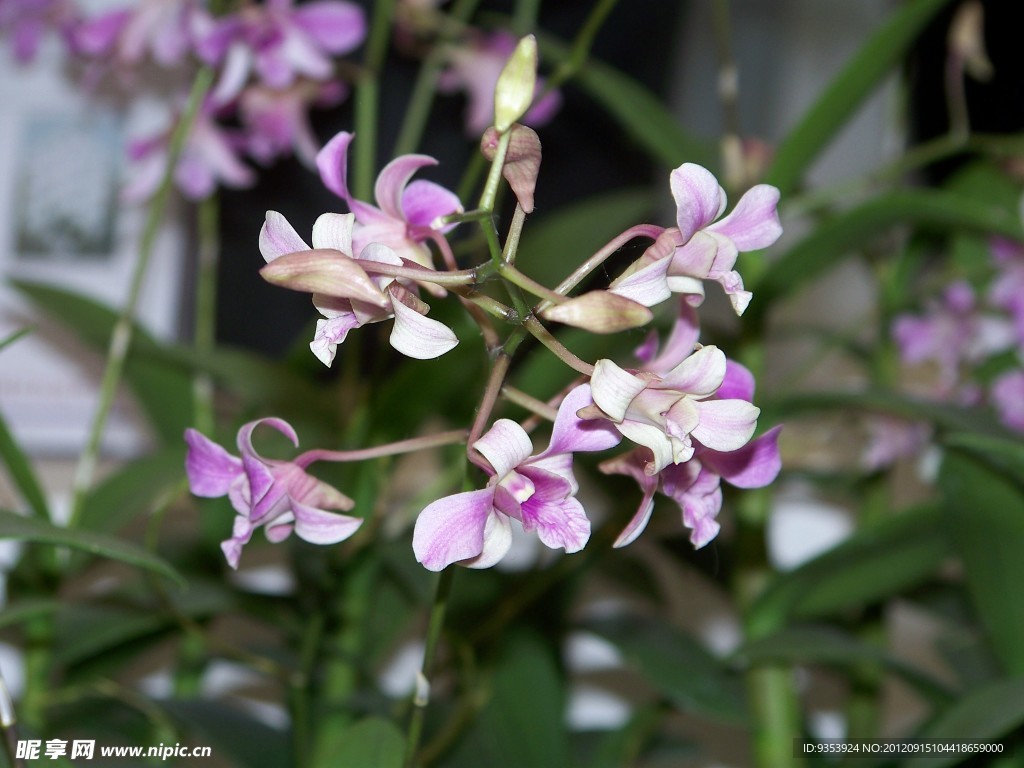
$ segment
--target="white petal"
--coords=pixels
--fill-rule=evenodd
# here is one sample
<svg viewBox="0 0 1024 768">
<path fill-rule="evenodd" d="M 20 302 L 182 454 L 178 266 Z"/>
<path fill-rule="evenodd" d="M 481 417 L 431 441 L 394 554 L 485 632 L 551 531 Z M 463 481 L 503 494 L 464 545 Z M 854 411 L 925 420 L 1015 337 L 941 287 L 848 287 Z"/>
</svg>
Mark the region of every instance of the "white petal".
<svg viewBox="0 0 1024 768">
<path fill-rule="evenodd" d="M 705 401 L 697 403 L 700 416 L 700 423 L 692 432 L 693 437 L 712 450 L 727 452 L 736 450 L 744 446 L 753 435 L 760 410 L 748 402 L 738 400 L 723 400 Z"/>
<path fill-rule="evenodd" d="M 612 361 L 607 359 L 601 359 L 597 361 L 591 381 L 591 390 L 593 401 L 605 413 L 615 421 L 621 421 L 625 416 L 626 410 L 635 397 L 646 388 L 646 382 L 622 369 Z"/>
<path fill-rule="evenodd" d="M 519 424 L 509 419 L 498 419 L 481 438 L 474 442 L 473 447 L 485 457 L 494 469 L 497 477 L 501 479 L 529 457 L 533 449 L 530 438 Z"/>
<path fill-rule="evenodd" d="M 266 211 L 266 218 L 259 235 L 259 246 L 261 254 L 268 263 L 285 254 L 301 251 L 309 250 L 309 246 L 301 238 L 283 215 L 275 211 Z"/>
<path fill-rule="evenodd" d="M 395 349 L 409 357 L 417 359 L 432 359 L 440 356 L 454 348 L 458 343 L 458 339 L 452 330 L 438 321 L 429 318 L 404 305 L 401 301 L 393 300 L 395 322 L 390 338 L 390 343 Z"/>
<path fill-rule="evenodd" d="M 354 214 L 324 213 L 317 218 L 312 231 L 312 241 L 314 248 L 321 248 L 337 250 L 349 256 L 353 256 L 352 243 L 352 233 L 354 222 Z"/>
</svg>

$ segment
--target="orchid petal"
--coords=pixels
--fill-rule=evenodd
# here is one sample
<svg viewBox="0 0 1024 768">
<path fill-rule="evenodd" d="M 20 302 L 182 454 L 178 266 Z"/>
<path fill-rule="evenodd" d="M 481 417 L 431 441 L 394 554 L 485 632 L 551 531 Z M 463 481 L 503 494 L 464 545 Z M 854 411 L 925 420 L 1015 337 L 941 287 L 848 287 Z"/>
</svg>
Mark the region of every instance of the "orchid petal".
<svg viewBox="0 0 1024 768">
<path fill-rule="evenodd" d="M 591 388 L 587 383 L 574 388 L 563 398 L 556 415 L 549 444 L 541 456 L 548 456 L 583 451 L 602 451 L 617 445 L 621 440 L 619 433 L 603 419 L 580 419 L 576 413 L 592 403 Z"/>
<path fill-rule="evenodd" d="M 268 282 L 295 290 L 360 301 L 386 309 L 390 302 L 356 260 L 350 256 L 333 249 L 310 249 L 281 256 L 261 268 L 260 274 Z"/>
<path fill-rule="evenodd" d="M 378 205 L 385 214 L 393 219 L 404 220 L 405 218 L 402 208 L 403 196 L 409 180 L 419 168 L 437 165 L 437 160 L 428 156 L 411 154 L 401 156 L 388 163 L 382 170 L 378 176 L 375 187 L 375 198 Z"/>
<path fill-rule="evenodd" d="M 487 517 L 484 529 L 481 553 L 476 557 L 463 561 L 462 565 L 476 569 L 482 569 L 491 567 L 499 562 L 508 552 L 511 547 L 512 541 L 510 518 L 501 514 L 493 513 Z"/>
<path fill-rule="evenodd" d="M 726 372 L 726 356 L 717 346 L 710 345 L 701 348 L 685 359 L 663 377 L 657 388 L 674 390 L 692 395 L 699 398 L 712 395 L 721 385 Z"/>
<path fill-rule="evenodd" d="M 299 538 L 314 544 L 334 544 L 346 539 L 353 535 L 363 523 L 362 519 L 347 515 L 330 512 L 298 502 L 293 499 L 291 506 L 295 517 L 294 526 L 295 533 Z"/>
<path fill-rule="evenodd" d="M 499 480 L 525 461 L 533 450 L 530 438 L 519 424 L 509 419 L 498 419 L 486 433 L 472 445 L 489 461 Z"/>
<path fill-rule="evenodd" d="M 677 223 L 684 242 L 689 240 L 694 234 L 714 221 L 724 210 L 726 202 L 725 192 L 710 171 L 696 164 L 685 163 L 670 173 L 670 185 L 677 207 Z"/>
<path fill-rule="evenodd" d="M 237 569 L 243 546 L 249 542 L 255 527 L 248 519 L 242 516 L 236 516 L 233 525 L 232 537 L 221 543 L 221 548 L 231 568 Z"/>
<path fill-rule="evenodd" d="M 234 481 L 242 472 L 242 463 L 240 459 L 228 453 L 224 448 L 210 440 L 194 429 L 186 429 L 184 438 L 189 448 L 186 458 L 185 467 L 192 493 L 200 497 L 213 498 L 225 495 Z"/>
<path fill-rule="evenodd" d="M 619 422 L 625 418 L 626 411 L 633 399 L 646 388 L 647 382 L 627 372 L 609 359 L 599 359 L 596 364 L 591 379 L 591 392 L 594 403 L 614 421 Z"/>
<path fill-rule="evenodd" d="M 365 15 L 360 7 L 352 3 L 324 0 L 320 2 L 312 2 L 301 5 L 292 12 L 291 17 L 294 23 L 298 26 L 324 50 L 335 55 L 347 53 L 359 46 L 366 34 L 366 26 Z"/>
<path fill-rule="evenodd" d="M 484 551 L 485 532 L 490 518 L 499 517 L 493 510 L 493 489 L 488 488 L 480 490 L 460 493 L 437 500 L 422 510 L 416 520 L 413 536 L 413 549 L 417 560 L 429 570 L 438 571 L 453 563 L 477 557 Z"/>
<path fill-rule="evenodd" d="M 616 426 L 624 436 L 638 445 L 648 448 L 652 454 L 652 462 L 644 469 L 647 474 L 656 474 L 666 467 L 676 462 L 676 454 L 679 452 L 670 437 L 659 427 L 632 421 L 625 421 Z M 690 458 L 684 453 L 679 460 L 684 461 Z M 692 456 L 692 447 L 688 451 Z"/>
<path fill-rule="evenodd" d="M 667 278 L 670 282 L 673 277 L 689 277 L 701 279 L 708 278 L 715 266 L 722 240 L 704 231 L 695 232 L 688 242 L 676 249 L 671 258 L 667 270 Z"/>
<path fill-rule="evenodd" d="M 729 452 L 703 451 L 701 455 L 701 461 L 735 487 L 748 489 L 764 487 L 774 481 L 781 468 L 781 460 L 778 444 L 778 436 L 782 427 L 777 426 L 737 450 Z"/>
<path fill-rule="evenodd" d="M 692 436 L 705 446 L 717 451 L 734 451 L 746 444 L 753 434 L 760 409 L 743 400 L 715 400 L 696 403 L 700 414 L 700 423 L 692 432 Z"/>
<path fill-rule="evenodd" d="M 344 131 L 339 133 L 334 137 L 321 149 L 316 158 L 316 164 L 323 183 L 326 187 L 351 205 L 351 199 L 347 184 L 347 150 L 355 135 Z"/>
<path fill-rule="evenodd" d="M 241 93 L 247 82 L 253 65 L 253 58 L 251 48 L 239 42 L 229 46 L 223 63 L 220 68 L 220 76 L 210 96 L 212 103 L 219 105 L 225 105 L 233 101 Z"/>
<path fill-rule="evenodd" d="M 573 489 L 565 478 L 534 467 L 527 467 L 522 470 L 533 483 L 534 492 L 521 506 L 521 520 L 525 531 L 530 532 L 536 530 L 541 542 L 552 549 L 563 548 L 569 554 L 583 549 L 590 537 L 591 525 L 580 502 L 571 496 Z"/>
<path fill-rule="evenodd" d="M 407 185 L 401 195 L 401 218 L 413 226 L 431 228 L 436 219 L 450 214 L 463 212 L 463 207 L 455 194 L 436 183 L 424 180 L 418 180 Z"/>
<path fill-rule="evenodd" d="M 253 456 L 262 461 L 261 457 L 257 454 L 252 445 L 251 436 L 256 427 L 263 425 L 269 426 L 285 435 L 297 448 L 299 444 L 297 434 L 288 422 L 276 417 L 268 417 L 246 423 L 239 430 L 237 437 L 237 446 L 241 454 Z"/>
<path fill-rule="evenodd" d="M 352 235 L 355 218 L 353 214 L 324 213 L 319 216 L 315 222 L 312 231 L 312 239 L 313 247 L 319 249 L 333 249 L 350 256 L 355 255 L 352 248 Z"/>
<path fill-rule="evenodd" d="M 699 336 L 699 324 L 695 310 L 684 299 L 680 301 L 680 310 L 667 341 L 655 359 L 652 350 L 649 357 L 645 360 L 645 369 L 657 373 L 662 374 L 671 370 L 680 364 L 686 358 L 694 353 Z"/>
<path fill-rule="evenodd" d="M 647 307 L 652 307 L 670 298 L 672 292 L 666 278 L 668 268 L 671 260 L 666 258 L 652 263 L 615 280 L 608 290 L 612 293 L 632 300 Z"/>
<path fill-rule="evenodd" d="M 453 331 L 442 323 L 424 316 L 397 299 L 392 300 L 395 322 L 389 339 L 392 347 L 408 357 L 416 359 L 434 359 L 453 349 L 459 342 Z"/>
<path fill-rule="evenodd" d="M 309 246 L 305 242 L 298 234 L 282 214 L 272 210 L 266 212 L 266 220 L 261 228 L 259 236 L 259 249 L 264 258 L 268 263 L 283 255 L 295 252 L 309 250 Z M 314 226 L 314 237 L 316 231 Z"/>
<path fill-rule="evenodd" d="M 739 251 L 750 251 L 765 248 L 773 244 L 783 232 L 776 209 L 780 195 L 779 191 L 776 187 L 765 184 L 759 184 L 749 190 L 743 195 L 729 215 L 709 227 L 709 231 L 713 231 L 730 239 Z"/>
<path fill-rule="evenodd" d="M 726 371 L 721 385 L 716 392 L 716 397 L 723 400 L 734 399 L 739 399 L 752 402 L 755 390 L 755 379 L 752 373 L 743 365 L 732 360 L 726 360 Z"/>
</svg>

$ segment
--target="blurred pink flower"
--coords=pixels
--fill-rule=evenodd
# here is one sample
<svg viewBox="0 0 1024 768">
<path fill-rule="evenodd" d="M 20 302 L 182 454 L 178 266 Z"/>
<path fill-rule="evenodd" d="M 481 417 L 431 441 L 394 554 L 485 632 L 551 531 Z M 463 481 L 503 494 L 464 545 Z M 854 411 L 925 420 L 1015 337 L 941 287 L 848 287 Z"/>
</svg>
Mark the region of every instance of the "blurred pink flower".
<svg viewBox="0 0 1024 768">
<path fill-rule="evenodd" d="M 44 35 L 51 29 L 69 37 L 76 21 L 76 10 L 72 0 L 1 0 L 0 5 L 0 36 L 10 36 L 15 59 L 22 64 L 30 62 L 36 55 Z"/>
<path fill-rule="evenodd" d="M 194 0 L 141 0 L 132 6 L 108 12 L 83 21 L 75 27 L 72 34 L 73 46 L 78 53 L 94 57 L 112 56 L 119 65 L 133 66 L 139 64 L 148 53 L 160 66 L 171 67 L 180 65 L 193 50 L 193 33 L 199 6 Z"/>
<path fill-rule="evenodd" d="M 292 152 L 305 164 L 311 167 L 315 164 L 316 155 L 320 148 L 309 122 L 309 111 L 312 106 L 325 107 L 338 105 L 348 94 L 347 86 L 338 82 L 319 83 L 307 80 L 298 80 L 286 89 L 273 89 L 260 85 L 250 85 L 243 90 L 238 99 L 239 116 L 245 130 L 245 145 L 247 153 L 261 163 L 267 164 Z"/>
<path fill-rule="evenodd" d="M 1003 373 L 993 383 L 990 390 L 990 396 L 1002 423 L 1008 428 L 1018 432 L 1024 432 L 1024 370 L 1019 368 Z"/>
</svg>

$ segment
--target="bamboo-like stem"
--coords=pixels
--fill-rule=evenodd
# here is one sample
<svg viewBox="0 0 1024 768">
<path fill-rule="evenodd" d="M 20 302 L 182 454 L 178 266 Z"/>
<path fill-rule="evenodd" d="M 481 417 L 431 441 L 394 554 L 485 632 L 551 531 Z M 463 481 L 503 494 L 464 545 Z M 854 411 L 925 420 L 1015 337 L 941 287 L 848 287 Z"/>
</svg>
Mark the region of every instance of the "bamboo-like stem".
<svg viewBox="0 0 1024 768">
<path fill-rule="evenodd" d="M 429 690 L 453 579 L 455 568 L 449 567 L 443 570 L 439 577 L 432 606 L 425 645 L 423 661 L 413 700 L 413 708 L 407 735 L 404 765 L 408 768 L 413 768 L 416 764 L 416 756 L 421 738 L 426 708 L 429 702 Z"/>
<path fill-rule="evenodd" d="M 617 0 L 598 0 L 582 25 L 571 46 L 568 57 L 558 68 L 549 80 L 545 89 L 545 93 L 558 87 L 580 71 L 588 59 L 593 42 L 604 21 L 617 4 Z"/>
<path fill-rule="evenodd" d="M 373 6 L 374 12 L 367 43 L 363 70 L 356 84 L 354 102 L 354 113 L 355 132 L 359 139 L 356 143 L 353 167 L 353 191 L 356 198 L 367 201 L 371 198 L 376 161 L 380 74 L 389 41 L 395 5 L 395 0 L 378 0 Z"/>
<path fill-rule="evenodd" d="M 715 0 L 713 4 L 713 25 L 719 65 L 718 84 L 718 94 L 722 109 L 724 129 L 721 139 L 721 147 L 724 175 L 727 187 L 733 191 L 746 187 L 746 176 L 742 151 L 739 112 L 739 73 L 733 50 L 730 0 Z"/>
<path fill-rule="evenodd" d="M 216 327 L 217 277 L 220 245 L 219 236 L 219 207 L 217 194 L 215 193 L 200 202 L 198 213 L 198 231 L 199 235 L 195 300 L 193 347 L 200 358 L 211 355 L 215 346 Z M 215 429 L 214 412 L 214 381 L 207 372 L 197 372 L 193 381 L 194 403 L 193 426 L 203 434 L 212 435 Z"/>
</svg>

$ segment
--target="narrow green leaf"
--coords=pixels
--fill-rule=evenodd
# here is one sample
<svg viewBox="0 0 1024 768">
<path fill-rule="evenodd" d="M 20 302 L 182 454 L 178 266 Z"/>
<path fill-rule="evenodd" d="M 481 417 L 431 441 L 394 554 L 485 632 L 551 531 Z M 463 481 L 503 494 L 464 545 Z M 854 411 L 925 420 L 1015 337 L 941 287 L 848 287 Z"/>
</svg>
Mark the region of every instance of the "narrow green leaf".
<svg viewBox="0 0 1024 768">
<path fill-rule="evenodd" d="M 779 146 L 767 177 L 768 182 L 780 188 L 784 195 L 796 186 L 821 151 L 848 122 L 850 117 L 890 71 L 904 61 L 906 52 L 929 21 L 949 0 L 911 0 L 895 13 L 890 20 L 875 33 L 853 57 Z"/>
<path fill-rule="evenodd" d="M 987 632 L 995 653 L 1011 674 L 1024 674 L 1024 602 L 1008 598 L 1007 588 L 1024 582 L 1024 486 L 990 465 L 958 451 L 949 451 L 944 459 L 938 483 L 944 494 L 943 521 L 949 532 L 950 539 L 963 560 L 968 589 L 979 617 Z"/>
<path fill-rule="evenodd" d="M 271 727 L 264 722 L 240 710 L 228 701 L 212 700 L 160 700 L 159 705 L 184 727 L 194 745 L 212 745 L 215 758 L 222 755 L 227 757 L 227 764 L 239 768 L 265 768 L 291 765 L 288 731 Z M 196 765 L 210 761 L 192 760 Z"/>
<path fill-rule="evenodd" d="M 1001 737 L 1024 723 L 1024 678 L 1017 677 L 993 682 L 977 689 L 964 696 L 929 724 L 917 737 L 924 739 L 997 741 Z M 949 754 L 945 756 L 912 758 L 901 763 L 901 768 L 914 768 L 921 766 L 936 768 L 964 763 L 964 755 Z"/>
<path fill-rule="evenodd" d="M 339 743 L 339 749 L 331 763 L 338 768 L 363 768 L 370 765 L 376 768 L 400 768 L 403 764 L 405 740 L 404 734 L 391 721 L 375 717 L 359 721 L 346 729 Z"/>
<path fill-rule="evenodd" d="M 747 619 L 753 636 L 770 633 L 780 628 L 791 618 L 804 619 L 834 615 L 852 607 L 880 600 L 927 580 L 952 552 L 943 528 L 941 512 L 936 505 L 928 505 L 904 512 L 873 526 L 861 529 L 843 543 L 792 571 L 778 575 L 751 607 Z"/>
<path fill-rule="evenodd" d="M 955 432 L 944 436 L 943 442 L 947 447 L 956 448 L 980 458 L 1020 477 L 1024 477 L 1024 444 L 1018 439 L 994 436 L 972 432 Z"/>
<path fill-rule="evenodd" d="M 42 520 L 50 520 L 48 505 L 41 485 L 27 457 L 9 429 L 1 412 L 0 414 L 0 457 L 6 467 L 8 475 L 34 516 Z"/>
<path fill-rule="evenodd" d="M 884 649 L 865 642 L 850 634 L 832 627 L 822 626 L 799 626 L 785 628 L 769 635 L 746 642 L 734 653 L 734 659 L 744 665 L 784 662 L 790 664 L 823 664 L 849 667 L 867 662 L 881 664 L 934 701 L 948 702 L 956 694 L 949 687 L 921 670 L 890 655 Z"/>
<path fill-rule="evenodd" d="M 617 646 L 626 660 L 634 666 L 646 680 L 682 711 L 695 712 L 723 721 L 743 724 L 748 718 L 742 681 L 695 640 L 660 621 L 630 617 L 626 619 L 600 622 L 588 625 L 589 629 L 601 635 Z"/>
<path fill-rule="evenodd" d="M 180 486 L 184 479 L 185 442 L 181 441 L 156 454 L 132 461 L 101 481 L 86 497 L 81 518 L 81 529 L 109 533 L 117 530 L 134 518 L 150 513 L 165 494 Z"/>
<path fill-rule="evenodd" d="M 896 191 L 876 196 L 863 203 L 818 224 L 810 234 L 787 251 L 751 286 L 755 297 L 747 312 L 756 315 L 764 312 L 780 297 L 790 294 L 813 278 L 836 266 L 860 247 L 894 226 L 905 224 L 941 232 L 969 231 L 1003 236 L 1024 242 L 1024 231 L 1019 216 L 988 201 L 952 192 L 929 189 Z"/>
<path fill-rule="evenodd" d="M 69 547 L 154 572 L 176 581 L 183 587 L 187 584 L 180 574 L 164 561 L 141 547 L 120 539 L 87 531 L 62 528 L 34 518 L 28 518 L 7 510 L 0 510 L 0 539 L 13 539 Z"/>
<path fill-rule="evenodd" d="M 29 326 L 18 330 L 12 333 L 0 341 L 0 351 L 32 332 L 34 327 Z"/>
<path fill-rule="evenodd" d="M 59 600 L 41 599 L 27 599 L 5 605 L 0 615 L 0 628 L 15 626 L 41 616 L 54 613 L 60 609 L 63 605 Z"/>
<path fill-rule="evenodd" d="M 643 150 L 667 168 L 674 168 L 685 162 L 694 162 L 713 169 L 717 162 L 717 154 L 713 142 L 700 139 L 684 130 L 679 120 L 665 107 L 664 102 L 635 80 L 613 68 L 594 59 L 589 59 L 574 76 L 572 82 L 581 88 L 614 119 Z M 556 65 L 568 60 L 570 53 L 566 45 L 548 36 L 539 36 L 541 55 Z"/>
</svg>

